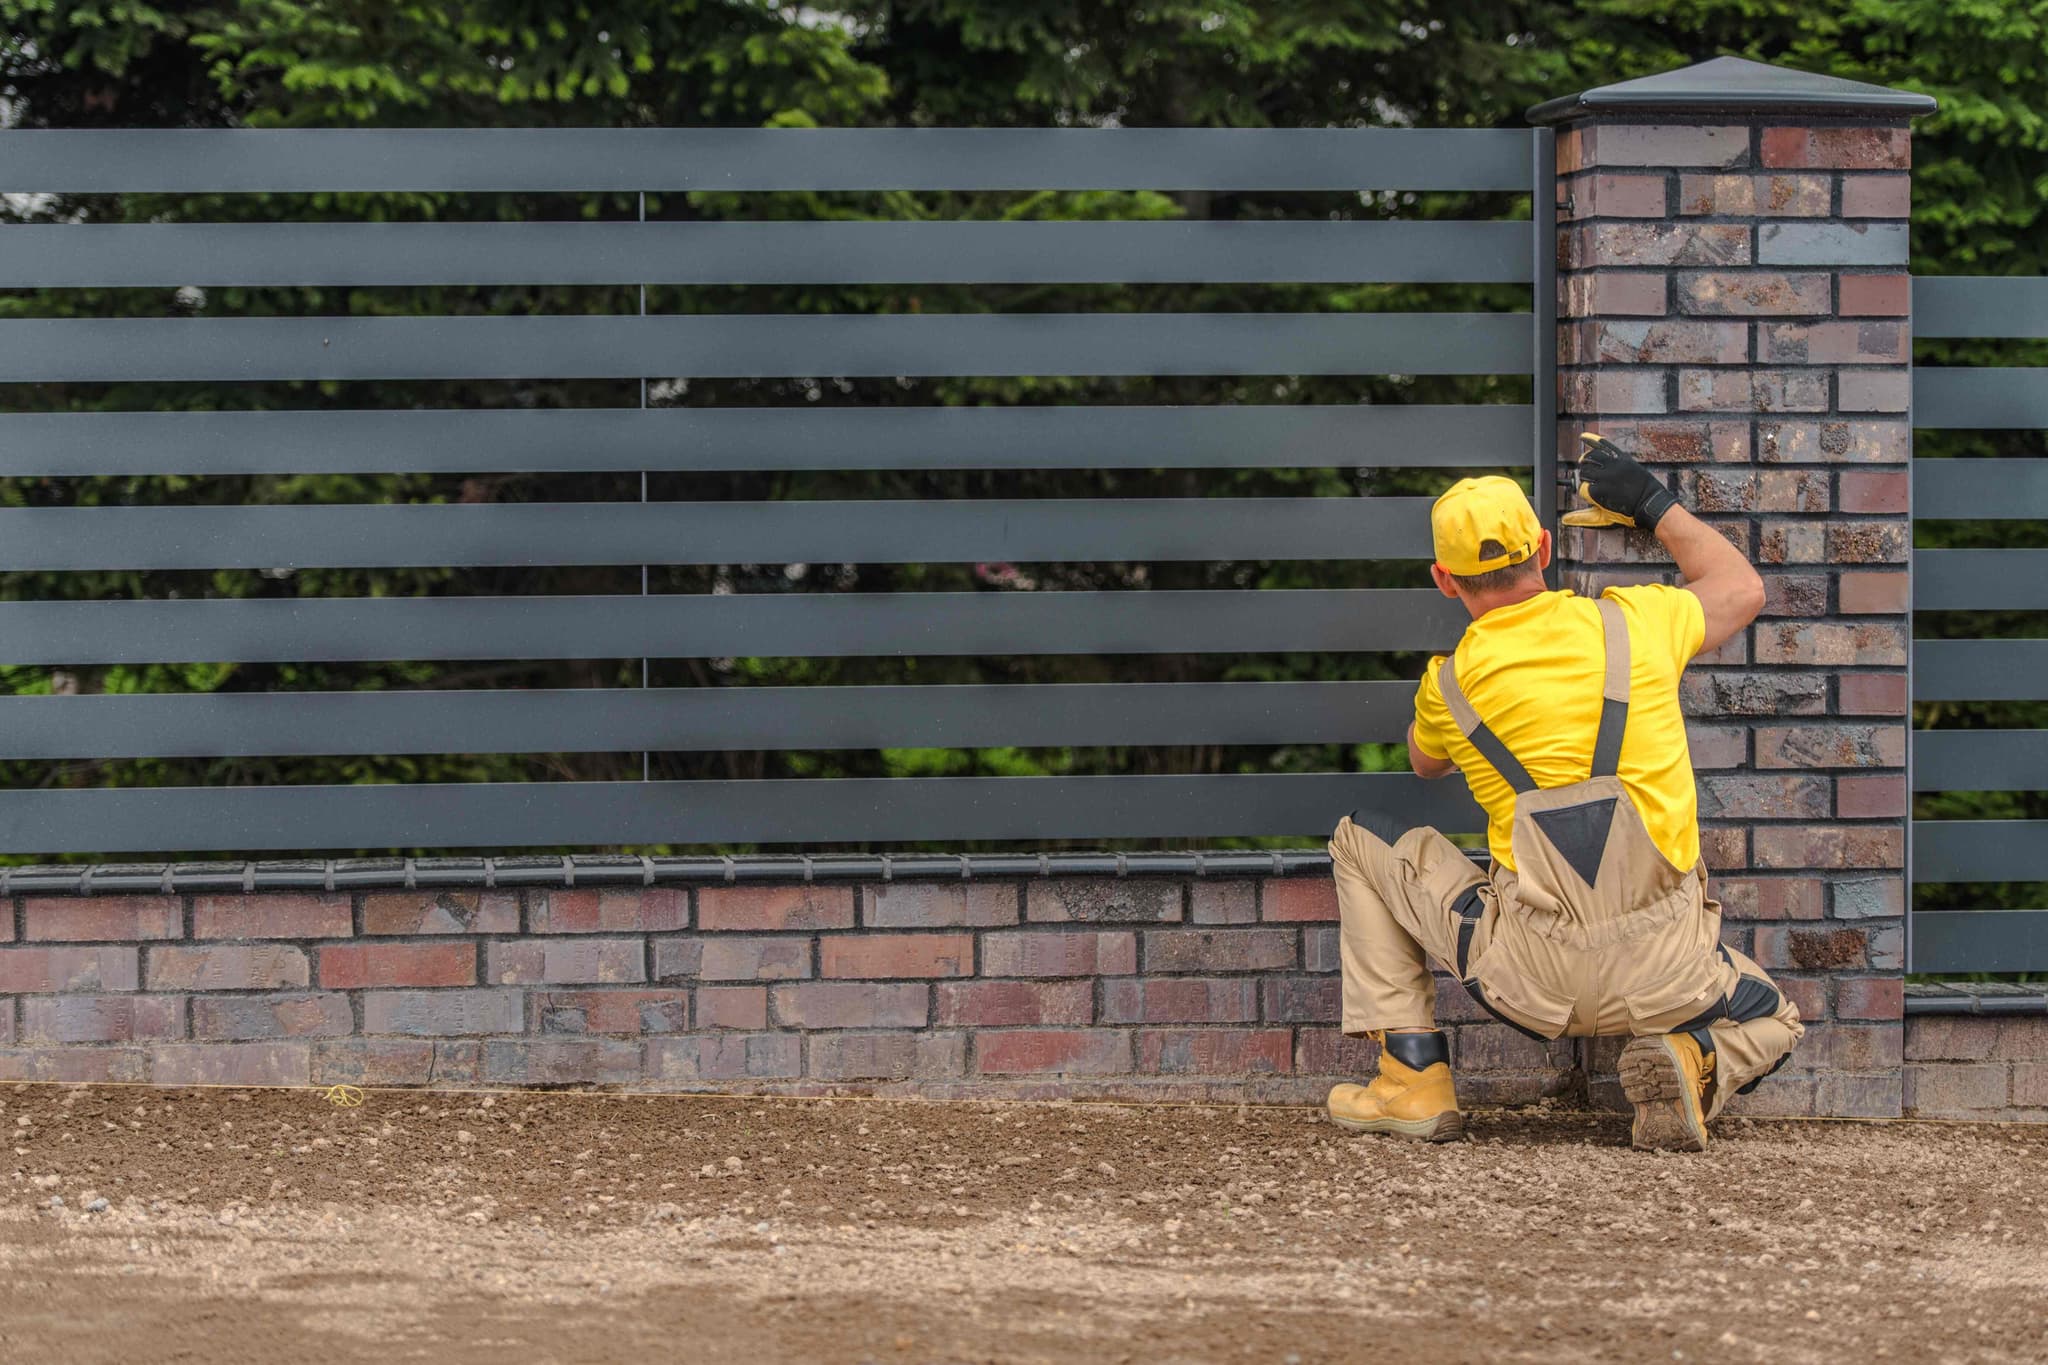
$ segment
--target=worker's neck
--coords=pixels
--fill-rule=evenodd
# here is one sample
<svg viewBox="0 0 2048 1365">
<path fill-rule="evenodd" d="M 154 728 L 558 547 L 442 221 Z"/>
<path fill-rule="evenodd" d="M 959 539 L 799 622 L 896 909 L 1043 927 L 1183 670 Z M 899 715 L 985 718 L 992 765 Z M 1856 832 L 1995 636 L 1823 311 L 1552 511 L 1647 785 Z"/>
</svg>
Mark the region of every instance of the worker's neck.
<svg viewBox="0 0 2048 1365">
<path fill-rule="evenodd" d="M 1460 599 L 1474 620 L 1478 619 L 1493 611 L 1521 604 L 1549 590 L 1539 575 L 1532 574 L 1512 587 L 1485 594 L 1460 593 Z"/>
</svg>

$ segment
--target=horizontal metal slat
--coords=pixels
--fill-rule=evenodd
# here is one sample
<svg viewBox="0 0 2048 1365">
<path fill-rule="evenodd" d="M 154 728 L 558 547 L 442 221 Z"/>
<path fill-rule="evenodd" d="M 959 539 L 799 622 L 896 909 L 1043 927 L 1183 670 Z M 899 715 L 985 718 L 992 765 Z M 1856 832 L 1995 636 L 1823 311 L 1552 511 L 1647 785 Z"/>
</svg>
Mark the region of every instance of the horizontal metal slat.
<svg viewBox="0 0 2048 1365">
<path fill-rule="evenodd" d="M 2048 338 L 2048 277 L 1916 277 L 1912 283 L 1912 332 L 1918 338 Z"/>
<path fill-rule="evenodd" d="M 1443 650 L 1455 645 L 1468 618 L 1458 604 L 1429 589 L 1363 590 L 1017 592 L 396 598 L 306 598 L 0 603 L 0 660 L 20 664 L 611 658 L 933 656 Z"/>
<path fill-rule="evenodd" d="M 519 471 L 1058 468 L 1450 467 L 1529 464 L 1531 408 L 1503 405 L 1311 405 L 745 408 L 47 413 L 0 414 L 0 476 Z"/>
<path fill-rule="evenodd" d="M 2048 730 L 1933 730 L 1913 733 L 1914 786 L 1917 791 L 2019 791 L 2048 790 Z"/>
<path fill-rule="evenodd" d="M 2048 517 L 2048 460 L 2015 458 L 1917 459 L 1913 469 L 1913 515 L 1915 519 L 2028 519 Z"/>
<path fill-rule="evenodd" d="M 1271 129 L 964 130 L 560 129 L 406 130 L 12 131 L 0 150 L 0 191 L 57 193 L 403 191 L 930 190 L 1138 189 L 1197 190 L 1529 190 L 1533 133 L 1527 130 Z"/>
<path fill-rule="evenodd" d="M 1374 808 L 1453 832 L 1477 831 L 1484 821 L 1461 783 L 1426 782 L 1409 774 L 1302 774 L 1294 775 L 769 780 L 167 788 L 0 791 L 0 853 L 357 849 L 561 845 L 770 843 L 815 845 L 852 842 L 1292 836 L 1324 835 L 1353 808 Z"/>
<path fill-rule="evenodd" d="M 351 380 L 653 377 L 1358 374 L 1483 374 L 1527 372 L 1533 357 L 1533 330 L 1528 315 L 1476 313 L 1380 314 L 1086 314 L 748 315 L 22 320 L 0 322 L 0 382 Z"/>
<path fill-rule="evenodd" d="M 1923 639 L 1913 644 L 1913 689 L 1915 701 L 1965 700 L 1988 701 L 2048 699 L 2048 640 L 1947 640 Z"/>
<path fill-rule="evenodd" d="M 2048 550 L 2002 549 L 1974 550 L 1915 550 L 1913 604 L 1917 610 L 2025 610 L 2048 609 Z"/>
<path fill-rule="evenodd" d="M 1917 883 L 2021 881 L 2048 880 L 2048 820 L 1916 820 L 1911 824 L 1913 880 Z"/>
<path fill-rule="evenodd" d="M 10 228 L 9 251 L 0 255 L 0 288 L 250 286 L 985 283 L 1529 282 L 1533 276 L 1530 228 L 1520 222 L 768 222 L 315 223 L 156 225 L 29 225 Z"/>
<path fill-rule="evenodd" d="M 146 695 L 0 697 L 0 757 L 29 759 L 359 754 L 455 754 L 661 751 L 1283 744 L 1397 741 L 1412 716 L 1413 682 L 1369 682 L 740 687 Z"/>
<path fill-rule="evenodd" d="M 1926 429 L 2017 429 L 2048 427 L 2048 368 L 2004 367 L 1975 368 L 1914 366 L 1911 373 L 1914 426 Z"/>
<path fill-rule="evenodd" d="M 42 570 L 670 564 L 1025 562 L 1430 558 L 1429 500 L 1422 498 L 1104 499 L 1007 500 L 375 505 L 0 509 L 0 570 Z"/>
<path fill-rule="evenodd" d="M 1933 974 L 2038 972 L 2048 969 L 2048 910 L 1984 910 L 1916 911 L 1912 917 L 1911 972 Z"/>
</svg>

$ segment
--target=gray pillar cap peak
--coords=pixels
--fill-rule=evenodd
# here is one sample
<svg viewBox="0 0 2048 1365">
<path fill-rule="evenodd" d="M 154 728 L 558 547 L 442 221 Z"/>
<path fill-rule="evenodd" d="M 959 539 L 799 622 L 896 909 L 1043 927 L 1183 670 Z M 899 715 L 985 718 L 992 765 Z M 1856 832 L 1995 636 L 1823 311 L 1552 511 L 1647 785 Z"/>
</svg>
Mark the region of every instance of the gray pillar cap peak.
<svg viewBox="0 0 2048 1365">
<path fill-rule="evenodd" d="M 1733 116 L 1799 113 L 1839 117 L 1915 117 L 1934 112 L 1938 104 L 1932 96 L 1838 77 L 1819 75 L 1725 55 L 1678 70 L 1602 86 L 1535 105 L 1525 115 L 1532 124 L 1551 124 L 1578 118 L 1674 112 L 1712 113 Z"/>
</svg>

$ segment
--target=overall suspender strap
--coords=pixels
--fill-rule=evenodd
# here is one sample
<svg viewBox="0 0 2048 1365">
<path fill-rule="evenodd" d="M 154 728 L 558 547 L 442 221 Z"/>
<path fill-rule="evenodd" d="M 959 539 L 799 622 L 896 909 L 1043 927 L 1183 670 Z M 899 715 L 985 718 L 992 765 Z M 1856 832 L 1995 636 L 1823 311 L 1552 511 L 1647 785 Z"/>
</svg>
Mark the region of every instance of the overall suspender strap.
<svg viewBox="0 0 2048 1365">
<path fill-rule="evenodd" d="M 1617 772 L 1629 709 L 1631 657 L 1629 636 L 1620 605 L 1612 599 L 1602 597 L 1597 602 L 1603 626 L 1605 653 L 1605 668 L 1602 709 L 1590 773 L 1590 777 L 1614 776 Z"/>
<path fill-rule="evenodd" d="M 1536 785 L 1521 764 L 1480 719 L 1456 680 L 1454 653 L 1446 658 L 1439 672 L 1440 690 L 1462 734 L 1517 794 L 1537 790 Z"/>
<path fill-rule="evenodd" d="M 1629 707 L 1631 654 L 1627 627 L 1618 602 L 1603 597 L 1596 602 L 1602 622 L 1605 654 L 1601 713 L 1589 777 L 1615 776 L 1617 772 Z M 1454 653 L 1446 658 L 1438 673 L 1439 688 L 1461 733 L 1518 795 L 1538 788 L 1521 764 L 1481 720 L 1457 681 Z"/>
</svg>

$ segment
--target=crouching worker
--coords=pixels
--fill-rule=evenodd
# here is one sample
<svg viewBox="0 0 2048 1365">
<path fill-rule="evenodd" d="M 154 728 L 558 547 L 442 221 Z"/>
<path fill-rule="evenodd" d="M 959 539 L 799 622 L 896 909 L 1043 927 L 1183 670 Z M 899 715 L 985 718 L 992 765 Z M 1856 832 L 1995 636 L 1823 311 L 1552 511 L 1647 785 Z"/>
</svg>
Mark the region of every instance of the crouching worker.
<svg viewBox="0 0 2048 1365">
<path fill-rule="evenodd" d="M 1489 818 L 1490 876 L 1431 827 L 1398 832 L 1357 811 L 1339 823 L 1329 846 L 1340 904 L 1343 1030 L 1382 1038 L 1381 1071 L 1368 1085 L 1338 1085 L 1327 1098 L 1330 1117 L 1347 1128 L 1443 1141 L 1463 1135 L 1445 1037 L 1436 1027 L 1430 956 L 1449 967 L 1486 1011 L 1531 1037 L 1627 1035 L 1619 1066 L 1637 1147 L 1704 1151 L 1707 1120 L 1781 1064 L 1803 1032 L 1796 1009 L 1752 960 L 1719 944 L 1720 906 L 1707 895 L 1679 682 L 1688 660 L 1747 627 L 1763 605 L 1763 583 L 1739 551 L 1676 503 L 1664 485 L 1614 444 L 1590 435 L 1577 475 L 1594 510 L 1572 514 L 1567 524 L 1627 524 L 1654 531 L 1687 582 L 1611 589 L 1596 602 L 1544 587 L 1553 544 L 1521 490 L 1506 478 L 1463 479 L 1432 507 L 1435 584 L 1474 618 L 1450 657 L 1433 659 L 1420 682 L 1408 743 L 1413 770 L 1427 779 L 1460 772 Z"/>
</svg>

